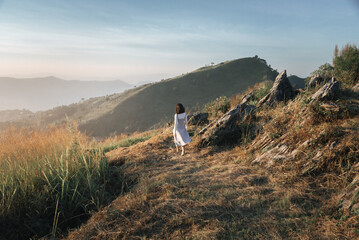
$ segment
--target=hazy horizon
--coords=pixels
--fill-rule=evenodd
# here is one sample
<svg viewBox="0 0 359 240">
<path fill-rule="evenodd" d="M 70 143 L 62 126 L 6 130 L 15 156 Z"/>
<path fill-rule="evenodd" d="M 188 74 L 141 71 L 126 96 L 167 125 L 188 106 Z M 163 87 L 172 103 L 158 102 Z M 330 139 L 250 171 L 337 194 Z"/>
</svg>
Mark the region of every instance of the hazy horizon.
<svg viewBox="0 0 359 240">
<path fill-rule="evenodd" d="M 143 81 L 154 81 L 179 75 L 193 70 L 208 64 L 257 55 L 266 60 L 275 69 L 281 70 L 286 69 L 288 73 L 302 77 L 306 77 L 321 64 L 331 61 L 335 45 L 342 46 L 347 43 L 358 44 L 359 34 L 356 27 L 359 20 L 359 6 L 355 0 L 338 1 L 334 0 L 302 1 L 227 1 L 223 2 L 211 1 L 113 1 L 77 0 L 71 1 L 49 0 L 0 0 L 0 39 L 1 67 L 0 76 L 23 78 L 54 76 L 68 80 L 121 80 L 133 84 Z"/>
</svg>

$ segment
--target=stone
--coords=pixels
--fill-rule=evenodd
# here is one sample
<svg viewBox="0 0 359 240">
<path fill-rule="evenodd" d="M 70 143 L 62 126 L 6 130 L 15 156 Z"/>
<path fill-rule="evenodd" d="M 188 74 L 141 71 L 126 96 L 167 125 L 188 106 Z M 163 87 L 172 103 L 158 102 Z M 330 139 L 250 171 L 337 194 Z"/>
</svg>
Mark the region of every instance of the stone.
<svg viewBox="0 0 359 240">
<path fill-rule="evenodd" d="M 256 107 L 252 105 L 243 104 L 239 104 L 217 120 L 213 121 L 200 131 L 199 134 L 203 134 L 202 139 L 200 145 L 204 146 L 209 145 L 224 145 L 230 143 L 239 139 L 242 135 L 242 130 L 239 125 L 239 123 L 244 121 L 247 117 L 251 115 Z"/>
<path fill-rule="evenodd" d="M 312 101 L 311 102 L 317 101 L 328 100 L 333 100 L 337 98 L 340 92 L 341 86 L 340 82 L 336 81 L 334 77 L 329 81 L 329 82 L 324 85 L 316 92 L 311 96 Z"/>
<path fill-rule="evenodd" d="M 357 83 L 353 88 L 352 86 L 352 91 L 358 93 L 359 93 L 359 83 Z"/>
<path fill-rule="evenodd" d="M 273 106 L 282 101 L 286 101 L 294 98 L 295 97 L 295 93 L 287 77 L 286 70 L 284 70 L 277 76 L 273 85 L 273 86 L 268 94 L 259 101 L 258 106 L 259 107 L 264 105 Z"/>
<path fill-rule="evenodd" d="M 318 85 L 319 85 L 323 84 L 324 80 L 319 74 L 315 74 L 310 80 L 308 84 L 309 89 L 310 88 L 313 88 L 317 86 Z"/>
<path fill-rule="evenodd" d="M 291 152 L 289 151 L 289 147 L 287 145 L 283 144 L 284 145 L 279 145 L 271 149 L 256 157 L 252 162 L 252 164 L 258 164 L 263 165 L 268 168 L 272 166 L 277 162 L 285 160 L 289 160 L 293 159 L 296 155 L 296 152 Z"/>
<path fill-rule="evenodd" d="M 353 180 L 344 190 L 342 196 L 341 194 L 341 199 L 339 207 L 345 214 L 349 214 L 351 212 L 358 210 L 359 206 L 359 197 L 358 192 L 359 194 L 359 188 L 358 184 L 359 180 L 359 175 L 356 175 L 356 176 Z"/>
<path fill-rule="evenodd" d="M 252 99 L 254 95 L 254 92 L 252 91 L 242 97 L 241 102 L 241 104 L 248 103 L 248 101 Z"/>
<path fill-rule="evenodd" d="M 189 115 L 188 118 L 188 124 L 191 125 L 196 125 L 207 124 L 209 123 L 208 116 L 209 118 L 209 114 L 207 113 L 196 113 L 192 115 Z"/>
<path fill-rule="evenodd" d="M 339 112 L 340 111 L 340 107 L 338 105 L 331 103 L 323 103 L 319 106 L 321 107 L 327 111 L 335 112 Z"/>
</svg>

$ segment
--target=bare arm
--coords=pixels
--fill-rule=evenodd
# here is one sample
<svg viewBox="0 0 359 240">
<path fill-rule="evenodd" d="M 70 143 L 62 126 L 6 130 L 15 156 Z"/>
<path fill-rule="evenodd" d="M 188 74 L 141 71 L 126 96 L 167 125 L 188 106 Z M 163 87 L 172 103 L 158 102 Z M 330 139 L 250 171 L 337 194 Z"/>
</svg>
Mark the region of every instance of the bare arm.
<svg viewBox="0 0 359 240">
<path fill-rule="evenodd" d="M 176 132 L 178 125 L 177 119 L 177 115 L 175 114 L 174 118 L 174 122 L 173 135 L 176 136 Z"/>
</svg>

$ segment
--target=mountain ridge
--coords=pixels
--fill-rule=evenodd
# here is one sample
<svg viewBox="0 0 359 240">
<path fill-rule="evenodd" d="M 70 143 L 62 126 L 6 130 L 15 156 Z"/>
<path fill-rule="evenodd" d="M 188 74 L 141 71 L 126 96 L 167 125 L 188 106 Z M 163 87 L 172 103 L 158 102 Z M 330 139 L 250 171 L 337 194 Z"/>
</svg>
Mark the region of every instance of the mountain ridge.
<svg viewBox="0 0 359 240">
<path fill-rule="evenodd" d="M 23 109 L 27 109 L 31 111 L 41 111 L 50 109 L 58 106 L 71 104 L 87 98 L 96 97 L 123 91 L 131 87 L 131 85 L 121 80 L 107 81 L 89 81 L 69 80 L 65 80 L 52 76 L 45 76 L 47 77 L 31 78 L 22 78 L 0 77 L 0 84 L 2 87 L 0 90 L 0 110 Z"/>
<path fill-rule="evenodd" d="M 266 61 L 256 56 L 231 60 L 214 65 L 198 68 L 191 72 L 156 82 L 142 85 L 126 90 L 119 94 L 112 94 L 104 96 L 91 98 L 83 101 L 64 106 L 60 106 L 46 111 L 39 111 L 31 116 L 27 115 L 21 116 L 13 116 L 12 119 L 16 119 L 26 125 L 41 126 L 51 124 L 63 124 L 70 120 L 78 123 L 80 130 L 96 137 L 104 137 L 112 134 L 129 133 L 136 131 L 142 131 L 162 126 L 172 119 L 174 111 L 173 108 L 179 102 L 185 105 L 186 109 L 190 112 L 199 111 L 206 104 L 221 96 L 231 97 L 233 95 L 246 90 L 250 86 L 260 82 L 268 80 L 273 81 L 278 73 L 269 66 Z M 58 78 L 49 76 L 55 80 Z"/>
</svg>

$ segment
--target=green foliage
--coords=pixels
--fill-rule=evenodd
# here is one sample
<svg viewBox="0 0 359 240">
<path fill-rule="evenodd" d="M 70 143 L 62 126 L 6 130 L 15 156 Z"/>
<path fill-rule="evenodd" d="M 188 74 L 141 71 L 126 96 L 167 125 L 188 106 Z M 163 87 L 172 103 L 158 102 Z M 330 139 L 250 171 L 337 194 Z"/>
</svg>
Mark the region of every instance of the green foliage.
<svg viewBox="0 0 359 240">
<path fill-rule="evenodd" d="M 316 70 L 311 73 L 311 76 L 313 76 L 317 74 L 321 76 L 324 80 L 327 80 L 332 78 L 334 74 L 334 67 L 328 63 L 326 63 L 322 65 Z"/>
<path fill-rule="evenodd" d="M 228 111 L 230 107 L 230 103 L 229 98 L 225 97 L 226 96 L 222 96 L 205 105 L 203 111 L 208 112 L 210 117 L 213 118 L 215 118 L 222 115 Z"/>
<path fill-rule="evenodd" d="M 151 138 L 154 135 L 149 135 L 147 136 L 143 136 L 135 138 L 127 138 L 123 140 L 122 140 L 118 143 L 114 143 L 110 145 L 104 146 L 102 149 L 103 153 L 105 153 L 111 151 L 120 147 L 128 147 L 136 144 L 140 142 L 143 142 Z M 155 132 L 154 136 L 156 134 Z"/>
<path fill-rule="evenodd" d="M 340 51 L 336 51 L 333 61 L 335 77 L 343 83 L 350 86 L 356 84 L 359 80 L 359 49 L 354 45 L 346 44 Z"/>
<path fill-rule="evenodd" d="M 250 99 L 249 104 L 256 105 L 262 98 L 268 94 L 273 84 L 273 82 L 269 81 L 265 81 L 263 85 L 263 87 L 259 88 L 254 90 L 253 95 L 254 96 Z"/>
</svg>

